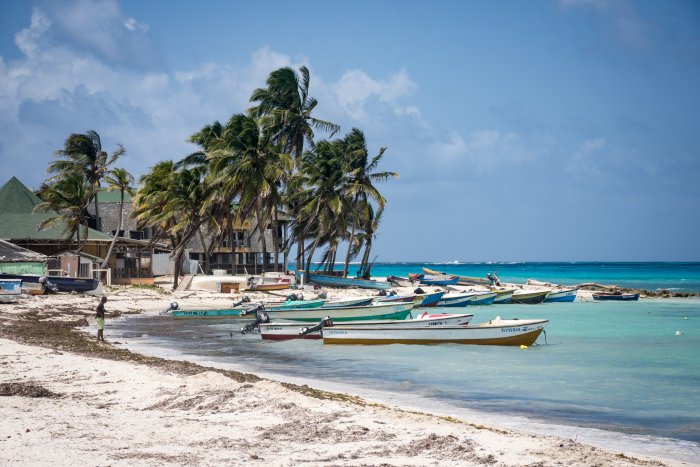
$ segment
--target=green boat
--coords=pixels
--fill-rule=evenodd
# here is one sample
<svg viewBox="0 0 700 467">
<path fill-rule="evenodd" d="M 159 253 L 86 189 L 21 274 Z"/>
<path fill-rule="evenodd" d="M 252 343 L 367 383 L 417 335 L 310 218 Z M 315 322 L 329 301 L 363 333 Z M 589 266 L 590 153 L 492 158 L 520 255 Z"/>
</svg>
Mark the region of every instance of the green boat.
<svg viewBox="0 0 700 467">
<path fill-rule="evenodd" d="M 257 306 L 257 303 L 249 303 L 244 307 L 240 307 L 224 309 L 207 309 L 179 310 L 176 301 L 163 314 L 170 311 L 173 318 L 180 319 L 210 319 L 239 318 L 244 317 L 248 319 L 252 316 L 245 314 Z M 299 300 L 295 301 L 278 302 L 264 305 L 266 310 L 279 311 L 301 309 L 312 309 L 321 307 L 326 302 L 323 300 Z"/>
</svg>

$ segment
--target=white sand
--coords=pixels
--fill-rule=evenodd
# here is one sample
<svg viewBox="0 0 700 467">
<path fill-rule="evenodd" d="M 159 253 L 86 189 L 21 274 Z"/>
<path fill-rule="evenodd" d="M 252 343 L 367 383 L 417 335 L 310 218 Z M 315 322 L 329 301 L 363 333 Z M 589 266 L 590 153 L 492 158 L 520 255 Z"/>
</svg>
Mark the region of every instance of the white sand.
<svg viewBox="0 0 700 467">
<path fill-rule="evenodd" d="M 162 369 L 129 362 L 92 358 L 0 339 L 0 383 L 33 383 L 59 394 L 59 398 L 12 396 L 0 397 L 0 465 L 281 465 L 573 465 L 690 465 L 678 462 L 658 462 L 628 453 L 622 454 L 553 436 L 536 435 L 509 429 L 482 426 L 478 421 L 450 419 L 357 400 L 318 399 L 288 389 L 278 382 L 266 380 L 245 384 L 208 369 L 190 377 L 166 372 Z M 159 310 L 175 299 L 184 308 L 229 305 L 233 296 L 202 292 L 184 292 L 173 295 L 135 289 L 109 290 L 108 311 L 134 312 Z M 94 297 L 62 295 L 26 298 L 17 306 L 0 308 L 5 317 L 33 310 L 49 314 L 58 307 L 81 310 L 91 317 L 96 301 Z M 356 291 L 332 291 L 330 297 L 357 295 Z M 359 293 L 374 295 L 376 291 Z"/>
</svg>

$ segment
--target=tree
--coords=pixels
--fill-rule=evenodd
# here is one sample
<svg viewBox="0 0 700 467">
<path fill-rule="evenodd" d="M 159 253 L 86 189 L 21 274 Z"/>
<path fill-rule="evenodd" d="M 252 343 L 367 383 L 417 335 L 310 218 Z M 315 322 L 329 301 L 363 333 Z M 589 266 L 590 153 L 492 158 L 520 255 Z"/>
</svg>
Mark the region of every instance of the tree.
<svg viewBox="0 0 700 467">
<path fill-rule="evenodd" d="M 398 178 L 399 174 L 395 172 L 374 172 L 382 158 L 386 149 L 382 147 L 377 155 L 370 159 L 369 157 L 364 133 L 357 128 L 353 128 L 340 143 L 347 158 L 348 182 L 346 186 L 346 194 L 352 198 L 351 204 L 352 210 L 351 232 L 344 267 L 344 276 L 347 276 L 349 263 L 352 249 L 355 238 L 355 229 L 359 224 L 358 211 L 358 202 L 362 205 L 372 200 L 377 203 L 380 214 L 383 210 L 385 205 L 385 199 L 372 182 L 382 182 L 390 178 Z"/>
<path fill-rule="evenodd" d="M 108 185 L 107 191 L 114 191 L 119 190 L 120 194 L 120 202 L 118 226 L 111 243 L 106 256 L 103 261 L 100 267 L 103 269 L 107 267 L 110 258 L 118 237 L 122 228 L 124 200 L 125 193 L 134 196 L 134 190 L 132 186 L 134 182 L 134 178 L 129 172 L 124 169 L 118 168 L 114 168 L 106 175 L 105 180 L 107 181 Z"/>
<path fill-rule="evenodd" d="M 238 198 L 239 204 L 236 217 L 239 221 L 255 214 L 257 225 L 263 248 L 263 268 L 267 266 L 265 231 L 268 221 L 273 223 L 273 237 L 276 256 L 278 247 L 275 208 L 280 199 L 279 188 L 286 174 L 291 169 L 293 162 L 288 155 L 280 152 L 278 147 L 273 141 L 270 133 L 260 128 L 256 120 L 243 114 L 237 114 L 232 116 L 224 129 L 221 144 L 214 150 L 209 153 L 213 183 L 218 186 L 232 199 L 235 194 Z"/>
<path fill-rule="evenodd" d="M 94 193 L 93 187 L 87 184 L 81 173 L 67 173 L 64 177 L 55 179 L 50 183 L 43 184 L 38 193 L 43 202 L 37 205 L 33 211 L 39 213 L 53 212 L 57 214 L 46 219 L 39 225 L 38 230 L 45 230 L 65 223 L 67 238 L 71 240 L 76 237 L 77 251 L 81 250 L 82 246 L 81 237 L 81 229 L 84 233 L 83 238 L 87 238 L 87 227 L 89 216 L 87 206 Z"/>
<path fill-rule="evenodd" d="M 59 158 L 49 164 L 49 173 L 55 173 L 57 178 L 63 177 L 68 173 L 82 173 L 93 190 L 96 222 L 96 228 L 100 230 L 99 204 L 96 196 L 101 185 L 101 181 L 108 171 L 110 167 L 125 151 L 124 147 L 119 144 L 117 148 L 111 155 L 103 151 L 100 136 L 96 131 L 90 130 L 83 134 L 72 134 L 66 139 L 63 149 L 55 151 L 55 156 Z"/>
<path fill-rule="evenodd" d="M 294 156 L 295 164 L 286 176 L 288 180 L 293 179 L 294 168 L 298 168 L 301 163 L 305 140 L 313 149 L 314 145 L 314 130 L 330 131 L 330 138 L 341 128 L 336 124 L 311 116 L 318 103 L 316 99 L 309 96 L 310 74 L 307 67 L 301 66 L 298 74 L 293 68 L 285 67 L 271 72 L 266 82 L 266 88 L 259 88 L 252 92 L 250 101 L 258 104 L 248 110 L 249 115 L 260 120 L 261 126 L 271 133 L 275 143 L 281 146 L 281 152 Z M 293 184 L 286 187 L 287 195 L 283 198 L 289 201 L 299 198 L 293 190 L 298 186 Z M 291 201 L 287 206 L 292 217 L 297 217 L 299 205 Z M 297 251 L 297 270 L 303 261 L 303 245 L 299 244 Z M 287 258 L 293 242 L 289 241 L 284 247 L 284 268 L 287 269 Z"/>
</svg>

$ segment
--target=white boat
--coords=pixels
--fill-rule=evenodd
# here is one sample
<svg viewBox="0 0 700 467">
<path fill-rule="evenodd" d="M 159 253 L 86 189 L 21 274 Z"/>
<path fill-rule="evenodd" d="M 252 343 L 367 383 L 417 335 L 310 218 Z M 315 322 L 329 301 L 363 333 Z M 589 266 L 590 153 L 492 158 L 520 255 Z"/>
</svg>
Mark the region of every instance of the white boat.
<svg viewBox="0 0 700 467">
<path fill-rule="evenodd" d="M 496 293 L 497 295 L 492 304 L 505 304 L 510 302 L 513 295 L 516 289 L 500 289 L 492 288 L 491 291 Z"/>
<path fill-rule="evenodd" d="M 0 303 L 11 303 L 17 300 L 21 293 L 21 288 L 23 281 L 20 279 L 0 279 Z"/>
<path fill-rule="evenodd" d="M 219 284 L 238 284 L 239 290 L 243 290 L 247 285 L 248 278 L 243 276 L 219 275 L 197 275 L 193 277 L 189 287 L 190 290 L 207 290 L 216 292 Z"/>
<path fill-rule="evenodd" d="M 374 297 L 352 297 L 348 298 L 340 298 L 332 300 L 327 301 L 321 306 L 324 308 L 349 307 L 347 306 L 365 306 L 369 305 L 374 301 Z"/>
<path fill-rule="evenodd" d="M 495 292 L 464 292 L 466 293 L 450 294 L 446 294 L 438 301 L 437 306 L 440 307 L 463 307 L 471 305 L 488 305 L 493 303 L 497 295 Z"/>
<path fill-rule="evenodd" d="M 327 308 L 321 307 L 315 308 L 288 310 L 275 310 L 265 311 L 271 321 L 284 320 L 312 322 L 316 322 L 326 317 L 330 318 L 334 321 L 352 321 L 372 319 L 405 319 L 409 314 L 414 305 L 413 303 L 391 303 L 389 304 L 375 304 L 368 306 L 358 306 Z"/>
<path fill-rule="evenodd" d="M 354 326 L 350 323 L 331 327 L 323 330 L 323 338 L 324 344 L 367 344 L 371 345 L 384 344 L 427 344 L 450 343 L 486 345 L 523 346 L 531 346 L 543 331 L 549 320 L 520 320 L 516 319 L 504 320 L 497 318 L 488 322 L 472 326 L 442 326 L 420 327 L 393 326 L 371 327 Z"/>
<path fill-rule="evenodd" d="M 427 326 L 463 326 L 468 324 L 473 317 L 473 314 L 431 314 L 424 312 L 414 319 L 394 320 L 382 320 L 352 321 L 353 326 L 371 327 L 374 326 L 404 326 L 408 327 Z M 321 339 L 321 334 L 329 327 L 324 327 L 304 335 L 300 335 L 302 331 L 308 329 L 308 325 L 303 325 L 298 322 L 280 322 L 266 323 L 260 324 L 260 332 L 262 339 L 270 340 L 307 339 Z"/>
</svg>

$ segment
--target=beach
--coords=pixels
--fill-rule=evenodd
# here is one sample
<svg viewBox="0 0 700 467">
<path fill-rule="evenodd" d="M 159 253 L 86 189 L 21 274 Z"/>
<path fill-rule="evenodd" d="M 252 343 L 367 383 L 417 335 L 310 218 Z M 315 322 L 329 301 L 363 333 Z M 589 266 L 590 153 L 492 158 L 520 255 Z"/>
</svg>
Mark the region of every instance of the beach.
<svg viewBox="0 0 700 467">
<path fill-rule="evenodd" d="M 122 314 L 155 314 L 174 299 L 183 307 L 229 306 L 233 295 L 194 291 L 171 294 L 152 289 L 130 287 L 108 290 L 106 344 L 99 344 L 85 331 L 94 319 L 95 297 L 75 295 L 25 297 L 17 305 L 0 307 L 0 361 L 3 402 L 0 413 L 4 421 L 0 430 L 0 460 L 7 465 L 70 464 L 90 462 L 107 465 L 241 465 L 586 465 L 693 465 L 677 461 L 660 459 L 588 445 L 566 437 L 546 436 L 467 419 L 434 414 L 393 404 L 379 403 L 350 394 L 326 391 L 322 388 L 275 381 L 251 374 L 137 354 L 125 349 L 124 342 L 111 338 L 108 324 Z M 332 291 L 336 295 L 350 295 L 349 291 Z"/>
</svg>

